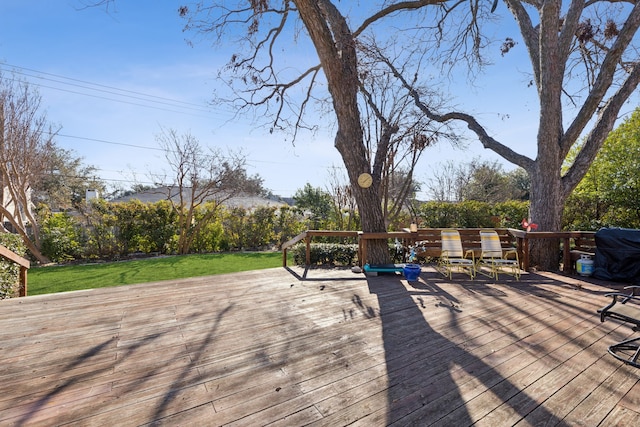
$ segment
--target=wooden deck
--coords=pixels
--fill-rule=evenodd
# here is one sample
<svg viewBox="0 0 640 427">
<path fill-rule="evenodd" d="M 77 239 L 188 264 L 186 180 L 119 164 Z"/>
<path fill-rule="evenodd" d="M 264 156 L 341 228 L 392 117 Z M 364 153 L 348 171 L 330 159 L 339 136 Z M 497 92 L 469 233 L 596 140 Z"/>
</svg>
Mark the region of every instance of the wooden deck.
<svg viewBox="0 0 640 427">
<path fill-rule="evenodd" d="M 418 282 L 409 283 L 400 276 L 365 277 L 347 270 L 276 269 L 0 301 L 0 425 L 58 425 L 117 426 L 140 425 L 257 426 L 346 425 L 369 426 L 466 426 L 557 425 L 561 426 L 640 425 L 640 371 L 621 363 L 607 354 L 607 346 L 634 333 L 628 327 L 612 322 L 600 323 L 595 311 L 609 300 L 602 295 L 610 289 L 598 284 L 552 274 L 525 274 L 518 283 L 503 275 L 497 283 L 481 277 L 469 283 L 461 273 L 450 282 L 432 270 L 425 269 Z"/>
</svg>

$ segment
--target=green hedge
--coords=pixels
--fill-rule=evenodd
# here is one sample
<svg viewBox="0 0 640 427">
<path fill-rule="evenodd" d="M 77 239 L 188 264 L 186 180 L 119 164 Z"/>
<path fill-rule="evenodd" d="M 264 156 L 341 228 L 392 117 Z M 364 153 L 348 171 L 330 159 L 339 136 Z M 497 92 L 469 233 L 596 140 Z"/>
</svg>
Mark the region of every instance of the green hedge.
<svg viewBox="0 0 640 427">
<path fill-rule="evenodd" d="M 16 297 L 19 295 L 19 275 L 20 269 L 19 265 L 0 257 L 0 299 Z M 20 236 L 16 234 L 4 233 L 0 233 L 0 244 L 15 253 L 21 256 L 25 256 L 26 248 Z"/>
<path fill-rule="evenodd" d="M 341 265 L 348 266 L 355 265 L 358 260 L 358 244 L 326 243 L 312 243 L 310 246 L 310 261 L 311 265 Z M 301 243 L 294 246 L 291 251 L 295 264 L 302 266 L 306 264 L 306 244 Z M 399 263 L 404 262 L 404 254 L 401 247 L 396 247 L 395 243 L 389 243 L 389 253 L 391 258 L 394 263 Z"/>
<path fill-rule="evenodd" d="M 529 203 L 525 201 L 511 201 L 500 203 L 490 203 L 474 201 L 465 201 L 461 202 L 427 202 L 419 206 L 417 214 L 420 228 L 461 228 L 494 227 L 521 228 L 521 220 L 528 217 Z"/>
<path fill-rule="evenodd" d="M 45 215 L 41 222 L 41 253 L 54 262 L 62 262 L 72 260 L 81 257 L 82 253 L 82 248 L 85 242 L 82 239 L 82 233 L 80 227 L 68 213 L 55 213 Z"/>
<path fill-rule="evenodd" d="M 341 244 L 319 243 L 312 243 L 310 246 L 310 261 L 311 265 L 341 265 L 350 266 L 357 260 L 358 248 L 358 244 Z M 306 261 L 306 244 L 298 244 L 293 247 L 291 252 L 294 258 L 294 262 L 298 265 L 305 265 Z"/>
</svg>

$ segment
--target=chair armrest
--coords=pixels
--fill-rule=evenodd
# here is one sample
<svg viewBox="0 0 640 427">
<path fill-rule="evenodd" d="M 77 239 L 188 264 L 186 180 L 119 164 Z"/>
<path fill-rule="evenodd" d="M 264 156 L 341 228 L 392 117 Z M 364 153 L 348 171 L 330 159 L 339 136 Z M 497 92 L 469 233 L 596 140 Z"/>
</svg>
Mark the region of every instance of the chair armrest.
<svg viewBox="0 0 640 427">
<path fill-rule="evenodd" d="M 607 293 L 603 295 L 613 297 L 614 301 L 617 297 L 619 297 L 630 300 L 636 300 L 640 301 L 640 295 L 632 295 L 620 292 L 614 292 L 610 293 Z"/>
<path fill-rule="evenodd" d="M 464 257 L 467 258 L 468 258 L 468 255 L 471 254 L 471 258 L 475 263 L 475 253 L 473 249 L 469 249 L 465 251 L 465 253 Z"/>
<path fill-rule="evenodd" d="M 507 256 L 512 254 L 515 255 L 515 259 L 518 260 L 518 254 L 517 249 L 513 248 L 514 249 L 503 249 L 503 258 L 507 259 Z"/>
<path fill-rule="evenodd" d="M 635 299 L 640 299 L 640 285 L 630 285 L 623 288 L 624 289 L 631 289 L 631 293 L 627 294 L 619 292 L 605 294 L 605 296 L 614 296 L 614 300 L 618 295 L 624 299 L 620 303 L 624 304 L 630 300 Z"/>
<path fill-rule="evenodd" d="M 606 306 L 596 311 L 601 314 L 600 315 L 601 322 L 604 322 L 608 312 L 616 305 L 616 303 L 620 302 L 620 304 L 626 304 L 628 301 L 633 300 L 640 301 L 640 296 L 627 294 L 618 292 L 608 293 L 604 295 L 612 297 L 612 301 Z M 621 300 L 618 299 L 620 296 Z"/>
<path fill-rule="evenodd" d="M 632 291 L 630 295 L 635 296 L 639 296 L 640 294 L 640 285 L 628 285 L 630 286 L 625 286 L 624 289 L 631 289 Z"/>
</svg>

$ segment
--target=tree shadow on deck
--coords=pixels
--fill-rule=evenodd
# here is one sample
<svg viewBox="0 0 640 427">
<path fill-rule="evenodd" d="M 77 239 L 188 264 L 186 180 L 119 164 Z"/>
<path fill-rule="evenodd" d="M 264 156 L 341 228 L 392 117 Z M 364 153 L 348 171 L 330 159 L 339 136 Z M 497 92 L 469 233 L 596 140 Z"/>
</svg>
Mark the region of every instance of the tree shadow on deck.
<svg viewBox="0 0 640 427">
<path fill-rule="evenodd" d="M 507 421 L 498 417 L 494 424 L 517 421 L 526 417 L 531 411 L 536 410 L 537 418 L 544 419 L 549 425 L 566 426 L 565 422 L 540 404 L 539 397 L 529 395 L 526 390 L 513 383 L 494 368 L 495 364 L 509 359 L 512 355 L 486 357 L 492 364 L 468 350 L 466 339 L 454 341 L 440 334 L 427 322 L 426 310 L 440 310 L 439 319 L 455 329 L 464 311 L 458 298 L 449 289 L 465 291 L 509 300 L 508 294 L 498 287 L 477 281 L 465 288 L 444 286 L 443 281 L 431 280 L 423 272 L 421 280 L 408 283 L 400 277 L 369 278 L 368 282 L 370 293 L 377 295 L 384 343 L 388 380 L 388 387 L 386 425 L 417 425 L 422 426 L 434 424 L 464 426 L 473 424 L 483 417 L 491 414 L 492 409 L 469 405 L 469 401 L 487 390 L 491 390 L 493 400 L 491 404 L 494 409 L 501 406 L 512 417 Z M 554 299 L 561 296 L 552 291 L 520 282 L 517 286 L 517 292 L 525 292 L 541 298 Z"/>
<path fill-rule="evenodd" d="M 354 274 L 350 267 L 321 266 L 305 267 L 283 267 L 287 271 L 299 281 L 327 281 L 334 280 L 339 281 L 352 280 L 361 281 L 366 280 L 366 277 L 361 274 Z M 318 277 L 309 277 L 309 272 L 318 272 Z M 327 272 L 329 271 L 333 273 L 337 272 L 340 274 L 334 274 L 333 277 L 327 277 Z"/>
<path fill-rule="evenodd" d="M 112 383 L 120 379 L 103 379 L 104 383 L 109 385 L 111 392 L 105 392 L 99 410 L 90 405 L 66 408 L 52 415 L 53 419 L 47 418 L 46 422 L 52 424 L 82 423 L 93 424 L 103 423 L 102 418 L 121 421 L 119 412 L 128 410 L 127 406 L 133 406 L 137 402 L 119 402 L 121 397 L 136 394 L 153 387 L 152 383 L 156 376 L 164 375 L 169 378 L 168 384 L 157 388 L 158 392 L 149 399 L 150 405 L 144 409 L 148 414 L 148 419 L 152 424 L 171 414 L 170 407 L 174 401 L 181 399 L 184 390 L 203 383 L 203 376 L 196 368 L 214 343 L 222 320 L 234 307 L 234 303 L 230 303 L 220 310 L 213 312 L 201 312 L 189 314 L 180 320 L 175 326 L 135 338 L 125 339 L 131 343 L 120 347 L 118 343 L 121 338 L 122 326 L 119 333 L 91 347 L 74 357 L 70 357 L 69 363 L 62 367 L 57 375 L 51 375 L 52 388 L 27 406 L 24 415 L 14 421 L 19 426 L 42 422 L 39 418 L 41 412 L 51 406 L 60 405 L 61 396 L 86 383 L 95 381 L 101 386 L 100 377 L 113 371 L 123 364 L 130 363 L 128 359 L 134 356 L 140 357 L 137 353 L 149 354 L 149 360 L 156 360 L 152 355 L 157 343 L 190 322 L 211 322 L 211 326 L 207 329 L 205 335 L 181 356 L 188 357 L 189 362 L 181 365 L 179 360 L 171 356 L 154 364 L 141 361 L 135 366 L 142 371 L 130 381 L 121 380 L 121 384 L 114 388 Z M 109 360 L 101 364 L 94 359 L 102 359 L 110 355 Z M 93 421 L 91 417 L 97 417 L 98 421 Z M 68 375 L 75 370 L 79 372 Z M 62 335 L 58 339 L 65 339 Z M 125 333 L 131 332 L 125 329 Z"/>
</svg>

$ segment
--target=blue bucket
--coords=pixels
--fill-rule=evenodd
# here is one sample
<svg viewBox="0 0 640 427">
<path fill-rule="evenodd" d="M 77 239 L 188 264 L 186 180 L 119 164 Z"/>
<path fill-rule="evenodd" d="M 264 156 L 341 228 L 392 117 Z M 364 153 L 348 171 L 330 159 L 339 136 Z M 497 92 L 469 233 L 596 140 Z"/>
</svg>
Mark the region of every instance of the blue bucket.
<svg viewBox="0 0 640 427">
<path fill-rule="evenodd" d="M 421 272 L 421 268 L 420 265 L 416 264 L 406 264 L 404 268 L 403 269 L 403 274 L 405 278 L 409 281 L 413 281 L 417 280 Z"/>
</svg>

